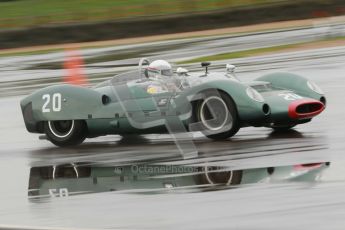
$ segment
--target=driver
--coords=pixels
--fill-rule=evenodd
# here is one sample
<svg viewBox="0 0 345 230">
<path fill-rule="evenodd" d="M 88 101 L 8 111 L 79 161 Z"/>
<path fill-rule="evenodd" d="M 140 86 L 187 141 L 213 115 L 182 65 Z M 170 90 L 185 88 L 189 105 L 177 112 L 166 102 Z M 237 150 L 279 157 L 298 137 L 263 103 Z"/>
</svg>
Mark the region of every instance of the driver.
<svg viewBox="0 0 345 230">
<path fill-rule="evenodd" d="M 172 66 L 166 61 L 164 60 L 157 60 L 150 63 L 150 64 L 147 68 L 147 76 L 150 80 L 154 81 L 148 86 L 147 92 L 152 93 L 150 94 L 160 93 L 168 91 L 173 92 L 177 91 L 178 89 L 176 85 L 176 80 L 173 76 Z"/>
<path fill-rule="evenodd" d="M 150 63 L 150 64 L 147 68 L 147 70 L 148 78 L 152 80 L 160 80 L 165 81 L 172 77 L 173 73 L 171 65 L 166 61 L 164 60 L 157 60 Z"/>
</svg>

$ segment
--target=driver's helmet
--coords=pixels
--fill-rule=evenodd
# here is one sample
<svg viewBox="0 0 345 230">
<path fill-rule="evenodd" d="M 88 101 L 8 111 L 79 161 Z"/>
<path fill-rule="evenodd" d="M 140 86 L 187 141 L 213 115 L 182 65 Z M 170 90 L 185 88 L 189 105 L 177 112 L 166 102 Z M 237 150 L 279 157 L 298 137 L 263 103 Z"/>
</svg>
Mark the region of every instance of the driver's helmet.
<svg viewBox="0 0 345 230">
<path fill-rule="evenodd" d="M 170 64 L 167 61 L 163 60 L 157 60 L 150 63 L 150 64 L 147 68 L 147 70 L 148 78 L 154 80 L 163 80 L 167 78 L 170 78 L 173 74 L 172 68 Z"/>
</svg>

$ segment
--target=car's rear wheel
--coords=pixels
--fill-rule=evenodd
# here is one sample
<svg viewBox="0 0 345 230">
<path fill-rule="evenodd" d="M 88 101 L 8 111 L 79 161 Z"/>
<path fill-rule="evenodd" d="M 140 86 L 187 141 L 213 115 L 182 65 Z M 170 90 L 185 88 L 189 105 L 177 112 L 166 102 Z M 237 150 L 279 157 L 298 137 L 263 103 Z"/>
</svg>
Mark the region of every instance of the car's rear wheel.
<svg viewBox="0 0 345 230">
<path fill-rule="evenodd" d="M 49 140 L 54 144 L 58 146 L 64 147 L 67 146 L 73 146 L 81 144 L 85 139 L 87 135 L 87 127 L 85 122 L 81 120 L 59 120 L 57 121 L 47 121 L 45 124 L 44 129 L 48 139 Z"/>
<path fill-rule="evenodd" d="M 199 101 L 196 106 L 196 120 L 201 127 L 201 131 L 209 138 L 217 140 L 221 140 L 226 139 L 236 134 L 240 128 L 240 126 L 236 108 L 235 104 L 231 98 L 226 94 L 222 92 L 206 92 L 203 97 L 204 99 Z"/>
</svg>

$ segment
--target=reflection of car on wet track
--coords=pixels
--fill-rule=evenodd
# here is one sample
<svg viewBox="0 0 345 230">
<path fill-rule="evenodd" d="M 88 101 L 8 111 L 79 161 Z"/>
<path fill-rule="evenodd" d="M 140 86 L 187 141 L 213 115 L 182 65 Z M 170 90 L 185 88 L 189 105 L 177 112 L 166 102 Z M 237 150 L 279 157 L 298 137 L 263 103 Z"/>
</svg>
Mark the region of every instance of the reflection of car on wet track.
<svg viewBox="0 0 345 230">
<path fill-rule="evenodd" d="M 78 163 L 32 167 L 30 171 L 29 188 L 28 194 L 30 198 L 60 197 L 90 193 L 94 193 L 114 191 L 126 191 L 149 192 L 147 193 L 162 192 L 175 188 L 186 189 L 196 189 L 200 191 L 227 187 L 231 188 L 240 185 L 267 182 L 312 182 L 319 179 L 324 169 L 328 168 L 329 162 L 317 163 L 269 167 L 234 170 L 225 167 L 211 166 L 196 167 L 192 166 L 170 165 L 147 165 L 143 164 L 115 166 L 103 165 L 95 165 L 91 163 Z"/>
<path fill-rule="evenodd" d="M 225 139 L 235 135 L 241 127 L 252 126 L 258 127 L 262 126 L 280 130 L 284 130 L 309 121 L 324 110 L 326 101 L 322 91 L 316 84 L 298 75 L 287 73 L 275 73 L 266 75 L 248 83 L 239 81 L 234 72 L 235 66 L 227 65 L 224 72 L 208 72 L 209 63 L 201 63 L 206 71 L 189 73 L 186 69 L 178 68 L 174 74 L 170 64 L 162 60 L 158 60 L 151 63 L 146 59 L 142 59 L 139 64 L 139 71 L 130 72 L 116 76 L 92 88 L 68 85 L 60 85 L 48 87 L 35 92 L 21 101 L 21 106 L 26 127 L 29 132 L 38 133 L 45 133 L 48 140 L 59 146 L 68 146 L 80 144 L 84 139 L 111 134 L 120 134 L 173 133 L 191 131 L 200 131 L 210 138 L 215 139 Z"/>
</svg>

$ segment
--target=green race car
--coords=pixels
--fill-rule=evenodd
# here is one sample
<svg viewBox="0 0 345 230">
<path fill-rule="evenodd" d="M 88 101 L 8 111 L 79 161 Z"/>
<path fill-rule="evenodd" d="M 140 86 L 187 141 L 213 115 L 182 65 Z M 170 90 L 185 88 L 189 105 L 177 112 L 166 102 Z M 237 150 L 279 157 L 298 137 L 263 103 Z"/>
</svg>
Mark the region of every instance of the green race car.
<svg viewBox="0 0 345 230">
<path fill-rule="evenodd" d="M 72 146 L 82 143 L 85 139 L 104 135 L 117 134 L 121 135 L 157 133 L 179 133 L 199 131 L 210 138 L 219 140 L 228 138 L 236 134 L 241 127 L 251 126 L 260 127 L 270 127 L 277 130 L 285 130 L 310 121 L 325 109 L 326 99 L 321 89 L 314 83 L 298 75 L 287 73 L 274 73 L 263 76 L 252 82 L 242 82 L 234 75 L 235 66 L 227 64 L 222 72 L 208 72 L 209 63 L 201 63 L 206 71 L 189 73 L 185 68 L 178 68 L 174 73 L 169 62 L 161 60 L 151 62 L 143 57 L 140 61 L 138 70 L 118 75 L 91 88 L 65 84 L 47 87 L 37 91 L 23 99 L 21 103 L 22 112 L 27 130 L 33 133 L 44 133 L 47 139 L 59 146 Z"/>
</svg>

